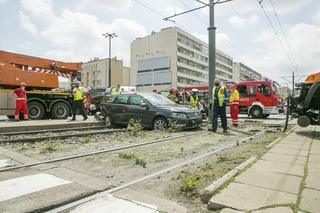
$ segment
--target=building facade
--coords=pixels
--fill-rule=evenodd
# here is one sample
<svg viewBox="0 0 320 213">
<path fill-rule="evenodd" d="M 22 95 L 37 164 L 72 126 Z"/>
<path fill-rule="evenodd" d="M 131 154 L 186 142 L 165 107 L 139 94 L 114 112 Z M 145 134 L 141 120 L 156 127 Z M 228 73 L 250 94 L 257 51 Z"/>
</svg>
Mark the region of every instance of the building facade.
<svg viewBox="0 0 320 213">
<path fill-rule="evenodd" d="M 109 84 L 109 59 L 107 58 L 103 59 L 95 58 L 94 59 L 82 64 L 81 67 L 81 82 L 83 87 L 98 88 L 108 88 Z M 113 58 L 111 61 L 111 86 L 115 86 L 119 84 L 122 85 L 129 85 L 129 76 L 130 68 L 123 66 L 123 61 Z"/>
<path fill-rule="evenodd" d="M 173 87 L 178 88 L 182 88 L 190 85 L 207 84 L 208 82 L 208 45 L 190 34 L 177 27 L 169 27 L 171 28 L 166 28 L 157 33 L 153 32 L 149 35 L 142 38 L 138 38 L 131 43 L 131 65 L 130 80 L 132 85 L 136 85 L 138 90 L 143 91 L 150 91 L 153 89 L 164 90 L 168 90 Z M 218 50 L 216 52 L 216 77 L 217 77 L 224 81 L 232 81 L 233 58 Z"/>
<path fill-rule="evenodd" d="M 245 81 L 256 80 L 260 80 L 262 79 L 262 75 L 256 71 L 245 65 L 240 62 L 234 62 L 233 65 L 233 80 L 236 81 Z"/>
<path fill-rule="evenodd" d="M 280 95 L 283 101 L 285 99 L 290 95 L 291 91 L 289 87 L 285 86 L 286 87 L 280 87 Z"/>
</svg>

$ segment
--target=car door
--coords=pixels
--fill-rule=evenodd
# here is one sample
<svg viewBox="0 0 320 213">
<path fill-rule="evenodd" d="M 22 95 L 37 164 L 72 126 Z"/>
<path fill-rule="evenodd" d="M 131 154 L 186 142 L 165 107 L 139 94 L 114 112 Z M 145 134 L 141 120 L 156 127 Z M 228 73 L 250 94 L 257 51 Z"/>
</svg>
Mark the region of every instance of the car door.
<svg viewBox="0 0 320 213">
<path fill-rule="evenodd" d="M 131 95 L 130 98 L 130 105 L 128 111 L 129 119 L 141 120 L 141 121 L 144 126 L 148 126 L 151 125 L 152 121 L 152 114 L 149 107 L 147 102 L 142 96 L 136 95 Z"/>
<path fill-rule="evenodd" d="M 117 95 L 115 98 L 114 102 L 110 107 L 111 114 L 113 121 L 113 122 L 123 124 L 125 124 L 129 122 L 128 108 L 129 106 L 129 95 L 125 95 L 125 94 L 123 95 Z"/>
</svg>

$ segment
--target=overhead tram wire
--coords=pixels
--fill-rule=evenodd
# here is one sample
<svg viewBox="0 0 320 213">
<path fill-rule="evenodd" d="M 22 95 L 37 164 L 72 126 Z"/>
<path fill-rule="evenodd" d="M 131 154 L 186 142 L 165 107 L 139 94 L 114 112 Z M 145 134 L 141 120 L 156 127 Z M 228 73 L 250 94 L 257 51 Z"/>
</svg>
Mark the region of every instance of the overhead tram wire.
<svg viewBox="0 0 320 213">
<path fill-rule="evenodd" d="M 198 18 L 207 28 L 208 24 L 208 23 L 196 13 L 191 13 Z M 182 1 L 184 0 L 178 0 L 186 9 L 190 10 L 191 9 L 187 4 Z"/>
<path fill-rule="evenodd" d="M 166 16 L 165 16 L 156 10 L 150 7 L 142 2 L 138 0 L 133 0 L 137 3 L 150 11 L 154 13 L 163 18 L 166 18 Z M 169 19 L 167 20 L 170 21 L 176 25 L 177 26 L 181 28 L 187 32 L 191 34 L 192 34 L 188 29 L 181 25 L 177 23 L 176 22 L 176 21 Z"/>
<path fill-rule="evenodd" d="M 284 31 L 284 30 L 279 17 L 274 5 L 272 0 L 269 0 L 270 3 L 273 9 L 274 13 L 275 16 L 279 26 L 281 32 L 285 41 L 287 46 L 288 46 L 288 50 L 290 51 L 292 56 L 293 56 L 291 46 Z M 296 71 L 298 71 L 297 67 L 299 66 L 296 63 Z"/>
<path fill-rule="evenodd" d="M 292 59 L 289 54 L 284 45 L 279 35 L 271 21 L 263 5 L 262 4 L 263 0 L 258 0 L 258 2 L 263 11 L 264 14 L 267 20 L 275 34 L 279 41 L 281 46 L 284 51 L 285 55 L 288 57 L 289 61 L 292 65 L 294 68 L 295 70 L 295 66 Z"/>
<path fill-rule="evenodd" d="M 280 30 L 283 35 L 285 41 L 290 51 L 290 45 L 287 39 L 286 34 L 285 34 L 280 20 L 276 10 L 275 8 L 272 0 L 269 0 L 270 3 L 272 7 L 277 21 L 279 25 Z"/>
</svg>

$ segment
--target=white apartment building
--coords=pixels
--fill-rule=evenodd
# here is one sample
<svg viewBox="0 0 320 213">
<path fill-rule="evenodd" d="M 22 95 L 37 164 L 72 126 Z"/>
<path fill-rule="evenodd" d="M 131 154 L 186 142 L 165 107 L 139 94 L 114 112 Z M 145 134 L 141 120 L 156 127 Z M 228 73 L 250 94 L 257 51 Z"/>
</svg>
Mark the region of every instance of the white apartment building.
<svg viewBox="0 0 320 213">
<path fill-rule="evenodd" d="M 94 59 L 82 64 L 81 67 L 81 80 L 82 86 L 86 87 L 95 88 L 108 88 L 109 84 L 109 59 L 107 58 L 103 59 L 95 58 Z M 123 60 L 118 60 L 115 58 L 111 58 L 111 86 L 115 86 L 119 84 L 122 85 L 128 86 L 129 82 L 129 76 L 130 68 L 123 66 Z"/>
<path fill-rule="evenodd" d="M 173 87 L 181 88 L 189 85 L 204 84 L 208 83 L 208 45 L 199 39 L 177 27 L 164 28 L 159 32 L 153 32 L 149 35 L 142 38 L 138 38 L 131 43 L 131 68 L 130 77 L 132 85 L 136 85 L 138 90 L 143 91 L 151 91 L 152 89 L 167 90 Z M 233 66 L 233 58 L 218 50 L 216 52 L 216 77 L 217 77 L 224 81 L 232 81 L 233 74 L 232 70 Z"/>
<path fill-rule="evenodd" d="M 256 80 L 260 80 L 262 79 L 262 75 L 256 71 L 245 65 L 240 62 L 234 62 L 233 65 L 233 80 L 236 81 L 243 81 Z"/>
</svg>

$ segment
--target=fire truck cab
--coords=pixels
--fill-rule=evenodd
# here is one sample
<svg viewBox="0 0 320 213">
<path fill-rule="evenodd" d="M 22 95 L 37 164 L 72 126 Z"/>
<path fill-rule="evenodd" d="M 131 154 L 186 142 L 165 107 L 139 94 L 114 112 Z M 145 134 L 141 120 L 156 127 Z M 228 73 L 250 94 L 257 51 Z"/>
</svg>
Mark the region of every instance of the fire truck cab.
<svg viewBox="0 0 320 213">
<path fill-rule="evenodd" d="M 236 87 L 239 92 L 240 96 L 239 111 L 248 113 L 248 116 L 255 118 L 265 118 L 269 116 L 273 111 L 277 110 L 277 107 L 280 101 L 279 91 L 278 87 L 275 82 L 263 80 L 257 81 L 247 81 L 237 82 L 233 83 Z M 227 84 L 228 89 L 232 84 Z"/>
</svg>

